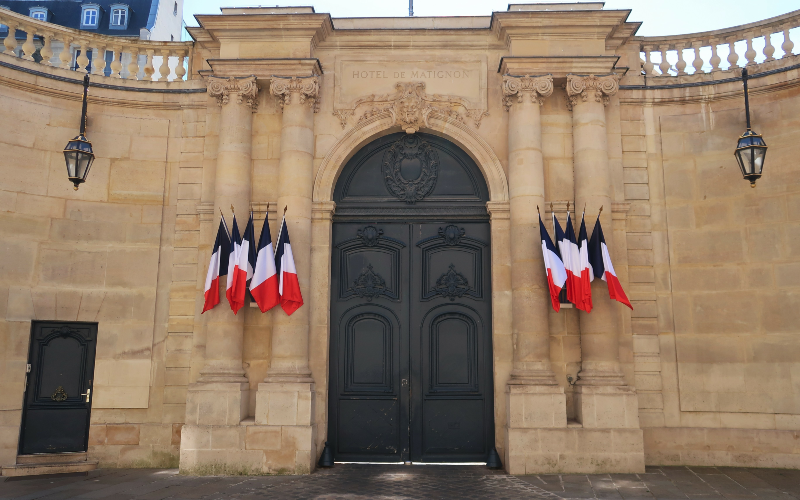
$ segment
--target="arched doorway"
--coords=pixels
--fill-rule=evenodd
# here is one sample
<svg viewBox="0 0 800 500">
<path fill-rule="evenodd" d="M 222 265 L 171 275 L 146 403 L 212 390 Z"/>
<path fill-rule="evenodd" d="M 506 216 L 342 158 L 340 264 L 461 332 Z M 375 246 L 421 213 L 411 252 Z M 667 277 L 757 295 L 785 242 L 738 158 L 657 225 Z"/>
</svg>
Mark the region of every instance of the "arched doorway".
<svg viewBox="0 0 800 500">
<path fill-rule="evenodd" d="M 345 164 L 334 190 L 335 209 L 332 236 L 328 440 L 338 461 L 363 461 L 484 462 L 494 443 L 491 295 L 491 237 L 486 203 L 490 195 L 479 168 L 467 154 L 450 141 L 434 135 L 397 133 L 382 137 L 364 146 Z"/>
</svg>

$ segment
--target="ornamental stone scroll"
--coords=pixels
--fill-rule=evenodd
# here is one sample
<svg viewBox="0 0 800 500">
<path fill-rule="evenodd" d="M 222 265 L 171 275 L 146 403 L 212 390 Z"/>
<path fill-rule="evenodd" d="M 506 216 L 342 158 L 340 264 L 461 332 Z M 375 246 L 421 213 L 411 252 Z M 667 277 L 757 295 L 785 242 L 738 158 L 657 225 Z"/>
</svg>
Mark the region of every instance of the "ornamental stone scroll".
<svg viewBox="0 0 800 500">
<path fill-rule="evenodd" d="M 578 101 L 579 96 L 583 103 L 587 101 L 590 93 L 594 94 L 595 101 L 607 105 L 611 96 L 615 95 L 619 88 L 619 82 L 620 76 L 616 74 L 601 76 L 590 75 L 580 76 L 571 74 L 567 76 L 567 82 L 565 86 L 568 98 L 567 103 L 567 108 L 571 110 Z"/>
<path fill-rule="evenodd" d="M 230 95 L 235 95 L 237 104 L 244 104 L 256 112 L 258 104 L 258 89 L 256 77 L 252 76 L 242 78 L 230 77 L 229 78 L 209 76 L 207 80 L 207 87 L 209 95 L 217 99 L 218 105 L 221 107 L 230 102 Z"/>
<path fill-rule="evenodd" d="M 503 80 L 503 103 L 507 112 L 515 102 L 523 104 L 525 95 L 529 95 L 532 103 L 543 104 L 545 98 L 553 94 L 553 79 L 551 75 L 546 75 L 537 77 L 525 76 L 516 76 L 504 75 Z"/>
<path fill-rule="evenodd" d="M 277 77 L 273 77 L 270 86 L 270 93 L 280 99 L 282 110 L 285 105 L 291 104 L 292 94 L 299 94 L 299 104 L 310 106 L 315 113 L 318 111 L 319 97 L 319 79 L 315 76 L 309 77 L 291 77 L 287 78 Z"/>
</svg>

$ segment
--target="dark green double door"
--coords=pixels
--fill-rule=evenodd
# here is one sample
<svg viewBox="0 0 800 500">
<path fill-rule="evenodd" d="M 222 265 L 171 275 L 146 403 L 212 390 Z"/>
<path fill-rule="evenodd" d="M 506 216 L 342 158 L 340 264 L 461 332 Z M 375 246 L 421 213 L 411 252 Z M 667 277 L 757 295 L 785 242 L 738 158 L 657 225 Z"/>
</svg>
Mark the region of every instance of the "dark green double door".
<svg viewBox="0 0 800 500">
<path fill-rule="evenodd" d="M 491 330 L 490 235 L 488 222 L 447 221 L 418 223 L 338 222 L 333 225 L 329 415 L 328 440 L 338 461 L 358 461 L 483 462 L 494 443 Z"/>
</svg>

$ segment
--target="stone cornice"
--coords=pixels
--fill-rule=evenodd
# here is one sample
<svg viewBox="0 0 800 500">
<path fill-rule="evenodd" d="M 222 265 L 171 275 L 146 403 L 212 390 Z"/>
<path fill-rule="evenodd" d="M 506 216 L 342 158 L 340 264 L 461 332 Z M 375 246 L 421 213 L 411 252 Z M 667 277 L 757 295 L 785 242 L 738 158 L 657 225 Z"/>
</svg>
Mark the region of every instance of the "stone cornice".
<svg viewBox="0 0 800 500">
<path fill-rule="evenodd" d="M 305 39 L 309 41 L 309 49 L 315 48 L 318 43 L 326 39 L 332 30 L 330 14 L 300 13 L 291 14 L 257 14 L 199 15 L 195 16 L 201 27 L 215 40 L 237 40 L 258 41 L 283 40 L 292 39 L 300 41 Z"/>
<path fill-rule="evenodd" d="M 523 11 L 495 12 L 492 17 L 491 29 L 499 39 L 509 47 L 513 39 L 541 40 L 576 39 L 584 39 L 605 40 L 612 36 L 625 22 L 631 10 L 603 10 L 565 11 Z"/>
<path fill-rule="evenodd" d="M 236 96 L 236 102 L 250 107 L 254 113 L 257 109 L 258 101 L 257 97 L 258 89 L 256 77 L 252 76 L 240 78 L 232 77 L 225 78 L 221 77 L 210 76 L 206 78 L 209 95 L 216 98 L 220 107 L 230 102 L 230 98 L 232 94 Z"/>
<path fill-rule="evenodd" d="M 308 104 L 316 113 L 318 109 L 319 87 L 319 79 L 315 76 L 302 78 L 295 77 L 287 78 L 272 78 L 270 86 L 270 93 L 275 96 L 281 99 L 281 107 L 291 103 L 291 94 L 299 94 L 299 102 L 301 105 Z"/>
<path fill-rule="evenodd" d="M 319 60 L 315 58 L 261 58 L 257 59 L 208 59 L 207 61 L 214 74 L 240 77 L 255 75 L 258 79 L 270 79 L 274 76 L 281 77 L 305 77 L 318 76 L 323 73 Z"/>
<path fill-rule="evenodd" d="M 620 56 L 611 56 L 508 56 L 502 57 L 497 72 L 503 75 L 539 75 L 550 74 L 555 79 L 564 81 L 568 74 L 605 74 L 613 72 Z"/>
<path fill-rule="evenodd" d="M 613 74 L 604 76 L 586 75 L 568 75 L 565 87 L 568 96 L 567 107 L 571 110 L 577 102 L 579 97 L 585 103 L 588 99 L 590 93 L 593 93 L 595 101 L 607 105 L 610 97 L 617 93 L 619 86 L 619 75 Z"/>
<path fill-rule="evenodd" d="M 553 94 L 553 79 L 551 75 L 540 76 L 536 77 L 527 76 L 515 76 L 505 75 L 503 78 L 503 104 L 508 111 L 514 103 L 523 103 L 525 95 L 528 95 L 532 103 L 543 104 L 545 98 Z"/>
</svg>

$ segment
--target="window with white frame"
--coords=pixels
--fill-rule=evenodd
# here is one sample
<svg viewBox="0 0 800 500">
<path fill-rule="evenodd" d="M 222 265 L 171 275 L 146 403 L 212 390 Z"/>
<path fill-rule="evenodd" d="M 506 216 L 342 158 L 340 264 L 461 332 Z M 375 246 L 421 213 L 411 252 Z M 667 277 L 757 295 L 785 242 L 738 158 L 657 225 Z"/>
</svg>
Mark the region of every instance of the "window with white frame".
<svg viewBox="0 0 800 500">
<path fill-rule="evenodd" d="M 82 5 L 81 22 L 81 29 L 96 29 L 98 26 L 100 18 L 100 10 L 99 6 L 92 4 Z"/>
<path fill-rule="evenodd" d="M 45 8 L 38 7 L 30 8 L 30 17 L 37 20 L 42 21 L 48 21 L 48 10 Z"/>
<path fill-rule="evenodd" d="M 127 27 L 129 15 L 129 9 L 127 5 L 120 4 L 110 5 L 111 14 L 110 23 L 110 28 L 115 29 L 126 29 Z"/>
</svg>

